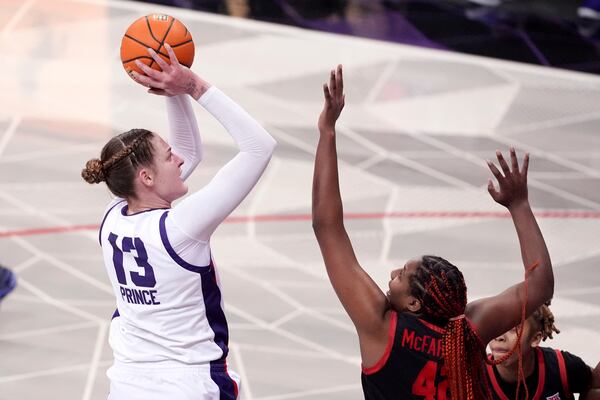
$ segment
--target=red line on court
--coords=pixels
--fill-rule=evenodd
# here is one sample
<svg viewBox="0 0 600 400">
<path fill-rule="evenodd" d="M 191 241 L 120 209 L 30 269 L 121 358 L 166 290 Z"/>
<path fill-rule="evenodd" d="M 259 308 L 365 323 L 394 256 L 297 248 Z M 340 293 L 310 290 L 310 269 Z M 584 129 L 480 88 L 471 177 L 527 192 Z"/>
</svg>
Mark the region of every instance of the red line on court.
<svg viewBox="0 0 600 400">
<path fill-rule="evenodd" d="M 348 213 L 344 214 L 345 220 L 375 219 L 396 218 L 424 219 L 429 218 L 453 218 L 462 219 L 473 218 L 510 218 L 509 212 L 479 211 L 410 211 L 408 212 L 374 213 Z M 89 230 L 98 230 L 99 224 L 90 224 L 88 225 L 82 225 L 60 226 L 40 228 L 0 231 L 0 238 L 30 236 L 50 234 L 67 233 Z M 278 222 L 311 221 L 311 214 L 272 214 L 270 215 L 242 216 L 232 216 L 223 221 L 230 224 L 253 222 Z M 600 212 L 596 211 L 539 211 L 534 213 L 538 218 L 559 219 L 600 219 Z"/>
</svg>

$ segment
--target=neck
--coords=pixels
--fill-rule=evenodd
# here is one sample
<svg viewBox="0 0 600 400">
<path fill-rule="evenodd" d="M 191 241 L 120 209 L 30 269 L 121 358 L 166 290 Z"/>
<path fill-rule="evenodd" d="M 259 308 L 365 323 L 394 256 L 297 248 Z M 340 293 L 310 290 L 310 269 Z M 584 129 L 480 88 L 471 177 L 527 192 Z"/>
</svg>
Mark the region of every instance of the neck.
<svg viewBox="0 0 600 400">
<path fill-rule="evenodd" d="M 497 369 L 503 381 L 510 383 L 515 383 L 519 379 L 518 374 L 518 360 L 514 360 L 516 361 L 507 366 L 506 363 L 504 363 L 497 365 Z M 534 371 L 535 367 L 536 352 L 533 348 L 532 350 L 523 355 L 523 370 L 525 378 L 531 376 Z"/>
<path fill-rule="evenodd" d="M 128 210 L 128 214 L 133 214 L 151 209 L 166 208 L 171 208 L 171 203 L 165 200 L 158 198 L 154 199 L 127 199 Z"/>
</svg>

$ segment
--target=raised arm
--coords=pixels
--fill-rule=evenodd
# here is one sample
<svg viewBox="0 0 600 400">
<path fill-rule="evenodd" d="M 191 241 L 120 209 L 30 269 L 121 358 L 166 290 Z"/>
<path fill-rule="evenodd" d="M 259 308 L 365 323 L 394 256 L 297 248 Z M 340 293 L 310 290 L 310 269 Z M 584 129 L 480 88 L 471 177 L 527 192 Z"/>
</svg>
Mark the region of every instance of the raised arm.
<svg viewBox="0 0 600 400">
<path fill-rule="evenodd" d="M 337 157 L 335 124 L 344 106 L 343 82 L 342 69 L 339 65 L 336 71 L 331 71 L 329 86 L 325 84 L 323 88 L 325 99 L 324 107 L 319 118 L 318 126 L 320 134 L 316 153 L 313 182 L 312 201 L 312 214 L 313 228 L 320 247 L 329 278 L 336 293 L 358 331 L 363 362 L 375 361 L 383 351 L 380 344 L 385 344 L 387 329 L 386 321 L 387 299 L 379 287 L 360 266 L 343 223 L 343 209 L 339 186 Z"/>
<path fill-rule="evenodd" d="M 220 223 L 238 206 L 258 181 L 272 156 L 276 143 L 264 128 L 239 106 L 217 88 L 211 87 L 199 100 L 200 104 L 218 120 L 224 126 L 235 142 L 239 150 L 238 154 L 224 166 L 206 186 L 189 196 L 173 208 L 170 215 L 179 228 L 189 236 L 197 240 L 207 241 Z"/>
<path fill-rule="evenodd" d="M 190 100 L 187 94 L 183 94 L 166 98 L 169 127 L 168 143 L 172 146 L 172 151 L 185 161 L 181 168 L 182 169 L 181 176 L 183 180 L 187 179 L 198 165 L 202 159 L 202 146 L 200 134 L 197 123 L 191 104 Z"/>
<path fill-rule="evenodd" d="M 525 154 L 522 168 L 519 167 L 515 149 L 511 147 L 510 151 L 511 165 L 509 166 L 500 151 L 496 153 L 502 172 L 491 162 L 487 162 L 489 167 L 498 182 L 499 189 L 495 188 L 491 180 L 488 184 L 488 191 L 494 200 L 508 209 L 512 218 L 517 234 L 521 250 L 523 264 L 527 272 L 527 280 L 507 289 L 498 295 L 469 303 L 466 310 L 466 314 L 475 325 L 482 340 L 486 343 L 520 323 L 522 316 L 522 305 L 525 300 L 525 312 L 527 316 L 539 307 L 552 298 L 554 287 L 554 279 L 550 257 L 544 239 L 528 201 L 527 178 L 529 155 Z"/>
<path fill-rule="evenodd" d="M 202 159 L 202 151 L 201 140 L 196 119 L 188 95 L 197 99 L 210 88 L 210 84 L 197 77 L 194 80 L 194 74 L 188 69 L 180 65 L 171 47 L 166 43 L 166 48 L 170 58 L 170 63 L 165 62 L 154 50 L 149 49 L 150 54 L 162 71 L 153 70 L 138 60 L 136 64 L 145 72 L 145 76 L 132 72 L 134 79 L 150 89 L 147 92 L 166 96 L 167 110 L 169 129 L 168 142 L 171 146 L 174 153 L 181 157 L 184 161 L 181 175 L 183 180 L 187 179 Z"/>
<path fill-rule="evenodd" d="M 168 222 L 176 225 L 185 235 L 194 240 L 207 241 L 217 227 L 242 201 L 258 181 L 273 154 L 276 142 L 261 125 L 239 106 L 219 90 L 211 86 L 188 68 L 179 64 L 171 48 L 166 45 L 171 61 L 168 65 L 149 48 L 149 52 L 163 71 L 156 71 L 138 63 L 146 75 L 134 74 L 134 78 L 140 83 L 150 88 L 149 93 L 170 96 L 188 94 L 194 98 L 224 126 L 239 148 L 239 153 L 215 175 L 211 182 L 199 191 L 188 197 L 170 211 Z M 189 119 L 188 127 L 183 129 L 190 129 Z"/>
</svg>

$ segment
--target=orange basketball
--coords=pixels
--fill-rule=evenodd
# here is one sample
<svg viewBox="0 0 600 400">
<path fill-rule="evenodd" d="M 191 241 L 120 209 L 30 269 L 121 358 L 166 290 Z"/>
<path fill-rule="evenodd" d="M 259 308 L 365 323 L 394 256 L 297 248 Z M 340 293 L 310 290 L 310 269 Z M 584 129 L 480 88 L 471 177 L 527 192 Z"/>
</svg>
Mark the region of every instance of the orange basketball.
<svg viewBox="0 0 600 400">
<path fill-rule="evenodd" d="M 132 70 L 142 74 L 144 73 L 134 62 L 138 59 L 145 64 L 156 70 L 161 69 L 148 53 L 147 48 L 152 48 L 169 64 L 170 60 L 164 44 L 168 43 L 174 51 L 180 64 L 190 67 L 194 59 L 195 47 L 190 33 L 183 23 L 169 15 L 161 14 L 151 14 L 138 19 L 129 26 L 121 42 L 120 53 L 122 64 L 129 75 Z"/>
</svg>

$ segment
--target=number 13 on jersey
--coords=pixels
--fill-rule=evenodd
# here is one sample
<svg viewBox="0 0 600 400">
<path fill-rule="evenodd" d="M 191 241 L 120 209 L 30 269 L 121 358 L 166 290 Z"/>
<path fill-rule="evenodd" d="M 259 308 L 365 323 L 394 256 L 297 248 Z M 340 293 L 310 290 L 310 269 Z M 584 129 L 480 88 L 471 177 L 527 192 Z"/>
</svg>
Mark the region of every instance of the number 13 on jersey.
<svg viewBox="0 0 600 400">
<path fill-rule="evenodd" d="M 154 271 L 148 260 L 147 252 L 143 242 L 140 238 L 123 237 L 121 241 L 121 247 L 118 246 L 118 236 L 111 232 L 108 238 L 113 250 L 113 262 L 117 280 L 120 285 L 128 285 L 128 280 L 126 274 L 124 263 L 124 255 L 132 257 L 137 267 L 128 263 L 128 267 L 131 265 L 129 275 L 132 285 L 143 288 L 155 288 L 156 282 Z M 156 290 L 146 290 L 121 286 L 120 290 L 123 300 L 129 303 L 136 304 L 160 304 L 156 298 Z"/>
</svg>

